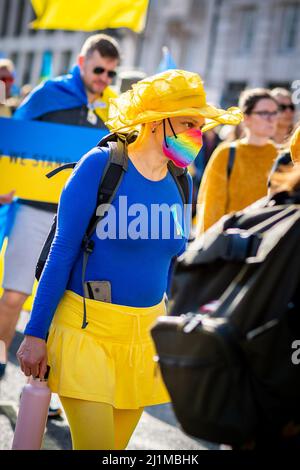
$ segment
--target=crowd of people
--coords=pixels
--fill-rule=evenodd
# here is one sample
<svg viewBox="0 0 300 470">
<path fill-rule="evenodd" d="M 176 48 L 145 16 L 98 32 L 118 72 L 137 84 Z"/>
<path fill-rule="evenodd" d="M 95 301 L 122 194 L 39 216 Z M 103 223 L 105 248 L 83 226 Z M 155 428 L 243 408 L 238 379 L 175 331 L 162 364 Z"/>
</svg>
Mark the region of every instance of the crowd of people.
<svg viewBox="0 0 300 470">
<path fill-rule="evenodd" d="M 32 90 L 27 85 L 18 99 L 11 98 L 11 88 L 14 81 L 14 66 L 10 60 L 0 59 L 0 77 L 6 88 L 6 101 L 0 105 L 0 116 L 21 120 L 32 120 L 107 130 L 114 134 L 114 138 L 128 156 L 117 188 L 113 187 L 114 199 L 110 201 L 119 216 L 122 211 L 119 198 L 126 197 L 129 205 L 141 204 L 150 212 L 153 204 L 165 204 L 172 209 L 170 219 L 171 236 L 167 238 L 160 228 L 152 240 L 150 223 L 146 229 L 146 237 L 101 239 L 97 235 L 98 229 L 91 235 L 92 245 L 84 247 L 82 243 L 96 208 L 99 190 L 111 161 L 110 147 L 104 146 L 93 149 L 80 160 L 65 186 L 57 203 L 18 198 L 14 224 L 9 234 L 4 263 L 3 293 L 0 302 L 0 338 L 7 354 L 14 336 L 20 313 L 33 288 L 37 261 L 52 224 L 54 215 L 58 211 L 56 231 L 38 287 L 29 321 L 24 332 L 25 337 L 18 351 L 18 359 L 25 376 L 44 376 L 50 364 L 49 383 L 52 391 L 58 394 L 70 425 L 74 449 L 125 449 L 145 406 L 168 402 L 170 398 L 161 377 L 155 374 L 154 351 L 148 330 L 158 316 L 166 314 L 166 295 L 174 261 L 185 249 L 191 234 L 178 217 L 186 202 L 193 208 L 184 217 L 194 216 L 194 237 L 202 234 L 224 215 L 244 208 L 267 194 L 270 174 L 281 169 L 283 165 L 293 165 L 290 154 L 290 142 L 296 122 L 296 111 L 290 92 L 282 88 L 268 89 L 256 88 L 243 91 L 237 107 L 224 110 L 207 104 L 202 80 L 197 74 L 180 70 L 169 70 L 142 80 L 118 97 L 111 87 L 122 53 L 116 40 L 105 34 L 90 36 L 82 46 L 77 63 L 68 75 L 47 81 Z M 238 137 L 222 140 L 221 125 L 236 126 Z M 13 186 L 10 193 L 0 195 L 0 204 L 6 205 L 16 200 Z M 5 380 L 6 360 L 0 361 L 0 377 Z M 86 248 L 91 252 L 83 279 Z M 182 197 L 182 186 L 187 191 L 188 201 Z"/>
</svg>

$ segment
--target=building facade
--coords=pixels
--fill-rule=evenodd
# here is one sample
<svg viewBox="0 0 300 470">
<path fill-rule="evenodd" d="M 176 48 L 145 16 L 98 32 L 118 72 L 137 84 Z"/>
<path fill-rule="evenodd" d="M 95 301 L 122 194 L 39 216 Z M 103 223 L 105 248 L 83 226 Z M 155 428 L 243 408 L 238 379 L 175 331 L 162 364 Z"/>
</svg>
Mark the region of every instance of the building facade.
<svg viewBox="0 0 300 470">
<path fill-rule="evenodd" d="M 300 0 L 152 0 L 149 11 L 147 27 L 142 39 L 141 51 L 138 57 L 139 63 L 148 73 L 152 73 L 159 63 L 161 46 L 168 45 L 178 67 L 198 72 L 205 80 L 209 98 L 225 106 L 236 104 L 236 98 L 244 87 L 283 86 L 290 88 L 293 82 L 300 79 Z"/>
<path fill-rule="evenodd" d="M 236 104 L 237 95 L 246 87 L 267 86 L 285 86 L 290 88 L 293 82 L 300 79 L 300 0 L 150 0 L 146 27 L 144 33 L 138 35 L 126 29 L 110 30 L 120 40 L 123 53 L 122 68 L 143 70 L 148 74 L 155 73 L 161 58 L 161 50 L 164 45 L 168 46 L 174 60 L 178 67 L 197 72 L 204 78 L 209 99 L 225 106 Z M 18 85 L 29 82 L 35 85 L 39 80 L 44 52 L 50 50 L 53 54 L 53 74 L 57 75 L 66 72 L 74 62 L 84 40 L 90 34 L 79 32 L 51 31 L 36 31 L 29 29 L 28 25 L 34 16 L 29 0 L 0 0 L 0 54 L 12 58 L 16 65 Z"/>
<path fill-rule="evenodd" d="M 220 3 L 220 10 L 219 25 L 214 54 L 211 65 L 206 74 L 206 79 L 211 90 L 217 90 L 217 97 L 222 104 L 227 105 L 233 104 L 240 91 L 246 87 L 259 87 L 264 86 L 268 87 L 283 86 L 291 89 L 293 82 L 300 78 L 300 1 L 274 0 L 253 1 L 241 0 L 226 0 Z"/>
</svg>

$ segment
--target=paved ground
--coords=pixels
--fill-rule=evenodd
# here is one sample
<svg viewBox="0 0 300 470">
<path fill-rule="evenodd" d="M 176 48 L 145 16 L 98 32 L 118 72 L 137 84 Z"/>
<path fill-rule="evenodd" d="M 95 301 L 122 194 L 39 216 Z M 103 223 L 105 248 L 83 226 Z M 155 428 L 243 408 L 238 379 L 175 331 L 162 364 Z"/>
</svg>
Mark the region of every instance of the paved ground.
<svg viewBox="0 0 300 470">
<path fill-rule="evenodd" d="M 135 431 L 129 444 L 128 449 L 133 450 L 196 450 L 217 448 L 211 444 L 193 439 L 183 433 L 180 429 L 170 405 L 159 405 L 161 406 L 150 407 L 146 409 Z M 22 339 L 21 331 L 28 315 L 24 312 L 18 326 L 18 330 L 10 353 L 6 376 L 4 380 L 0 382 L 0 450 L 6 450 L 10 449 L 13 436 L 13 430 L 15 422 L 20 392 L 24 383 L 24 377 L 18 366 L 15 354 Z M 48 449 L 71 449 L 70 435 L 65 417 L 59 420 L 52 420 L 48 421 L 43 448 Z"/>
</svg>

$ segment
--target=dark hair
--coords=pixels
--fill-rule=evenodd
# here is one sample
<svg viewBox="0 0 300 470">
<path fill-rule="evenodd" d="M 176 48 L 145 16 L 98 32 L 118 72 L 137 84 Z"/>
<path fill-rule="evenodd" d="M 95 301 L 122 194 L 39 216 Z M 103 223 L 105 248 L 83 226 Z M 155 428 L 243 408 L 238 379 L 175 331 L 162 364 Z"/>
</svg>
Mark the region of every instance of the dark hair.
<svg viewBox="0 0 300 470">
<path fill-rule="evenodd" d="M 106 58 L 110 58 L 120 60 L 120 50 L 118 42 L 113 38 L 107 35 L 103 34 L 96 34 L 87 38 L 82 47 L 80 53 L 80 55 L 87 57 L 91 55 L 94 51 L 98 51 L 101 56 Z"/>
<path fill-rule="evenodd" d="M 268 89 L 260 88 L 255 88 L 253 89 L 247 89 L 242 92 L 239 99 L 239 106 L 243 113 L 247 115 L 250 115 L 258 102 L 263 99 L 269 99 L 273 101 L 277 106 L 278 104 L 276 100 Z"/>
</svg>

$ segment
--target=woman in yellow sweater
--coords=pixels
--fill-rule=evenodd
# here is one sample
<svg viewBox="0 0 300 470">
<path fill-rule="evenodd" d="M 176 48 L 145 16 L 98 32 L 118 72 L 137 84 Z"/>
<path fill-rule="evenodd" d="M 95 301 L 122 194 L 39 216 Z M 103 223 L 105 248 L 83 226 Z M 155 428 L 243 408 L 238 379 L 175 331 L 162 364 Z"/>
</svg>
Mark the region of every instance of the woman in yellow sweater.
<svg viewBox="0 0 300 470">
<path fill-rule="evenodd" d="M 198 197 L 197 218 L 197 234 L 201 234 L 216 222 L 224 215 L 231 212 L 240 210 L 267 194 L 267 178 L 277 154 L 276 146 L 269 140 L 275 135 L 278 115 L 278 105 L 267 89 L 251 89 L 245 91 L 240 95 L 239 106 L 244 114 L 244 123 L 245 137 L 234 142 L 234 157 L 231 171 L 229 171 L 229 157 L 231 144 L 227 142 L 220 145 L 214 152 L 204 174 Z"/>
</svg>

